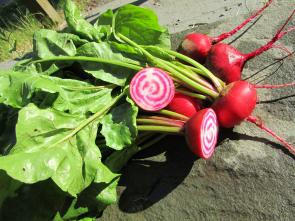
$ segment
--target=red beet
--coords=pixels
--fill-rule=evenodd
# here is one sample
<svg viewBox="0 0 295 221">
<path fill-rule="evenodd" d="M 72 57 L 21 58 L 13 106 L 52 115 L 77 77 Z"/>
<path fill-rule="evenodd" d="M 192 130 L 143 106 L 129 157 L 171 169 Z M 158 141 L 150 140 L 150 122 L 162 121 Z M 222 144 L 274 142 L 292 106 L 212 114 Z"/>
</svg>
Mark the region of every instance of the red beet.
<svg viewBox="0 0 295 221">
<path fill-rule="evenodd" d="M 241 79 L 241 73 L 244 66 L 247 61 L 274 47 L 274 43 L 285 35 L 289 32 L 295 29 L 295 27 L 290 28 L 286 31 L 282 31 L 287 24 L 293 16 L 295 12 L 295 9 L 286 21 L 283 26 L 279 29 L 274 37 L 266 44 L 259 48 L 254 51 L 247 54 L 243 54 L 233 47 L 227 44 L 221 43 L 212 46 L 207 58 L 206 62 L 206 66 L 216 75 L 221 79 L 227 83 L 230 83 Z"/>
<path fill-rule="evenodd" d="M 269 134 L 283 144 L 291 153 L 295 155 L 295 148 L 264 125 L 261 120 L 251 115 L 256 105 L 257 95 L 255 88 L 276 88 L 288 86 L 293 86 L 294 83 L 289 84 L 277 85 L 269 85 L 263 86 L 253 85 L 245 81 L 238 81 L 231 83 L 221 92 L 221 96 L 213 103 L 212 107 L 216 113 L 219 124 L 223 127 L 227 128 L 231 128 L 245 120 L 254 124 Z"/>
<path fill-rule="evenodd" d="M 295 86 L 295 82 L 291 83 L 276 85 L 258 85 L 250 84 L 248 81 L 236 81 L 229 84 L 224 89 L 221 93 L 219 98 L 214 102 L 212 106 L 217 116 L 220 126 L 227 128 L 233 127 L 249 117 L 256 106 L 257 96 L 256 88 L 264 88 L 268 89 L 286 87 L 291 86 Z"/>
<path fill-rule="evenodd" d="M 135 75 L 132 79 L 130 83 L 130 94 L 132 99 L 138 106 L 144 110 L 151 111 L 156 111 L 160 110 L 166 106 L 170 103 L 174 96 L 175 92 L 173 81 L 169 75 L 161 69 L 157 68 L 144 68 Z"/>
<path fill-rule="evenodd" d="M 192 117 L 195 113 L 201 109 L 201 102 L 198 100 L 189 96 L 179 93 L 175 93 L 174 97 L 171 101 L 167 107 L 167 109 L 180 114 L 184 115 L 188 117 Z"/>
<path fill-rule="evenodd" d="M 199 111 L 191 118 L 186 122 L 185 127 L 185 135 L 187 143 L 191 151 L 201 158 L 207 159 L 211 157 L 214 152 L 217 141 L 218 135 L 218 124 L 215 112 L 211 108 L 207 108 Z"/>
<path fill-rule="evenodd" d="M 240 123 L 248 117 L 252 112 L 255 108 L 257 99 L 257 95 L 255 87 L 251 84 L 245 81 L 237 81 L 230 84 L 221 92 L 221 96 L 214 102 L 212 106 L 217 116 L 220 126 L 227 128 L 231 128 Z"/>
<path fill-rule="evenodd" d="M 233 35 L 260 14 L 271 4 L 273 0 L 269 0 L 262 8 L 253 15 L 244 21 L 239 25 L 232 30 L 228 32 L 222 34 L 216 37 L 211 37 L 207 35 L 199 33 L 191 33 L 185 36 L 183 43 L 182 41 L 180 52 L 196 60 L 201 63 L 205 63 L 205 61 L 210 50 L 213 44 L 215 44 Z"/>
<path fill-rule="evenodd" d="M 210 36 L 200 33 L 191 33 L 187 35 L 186 35 L 181 45 L 180 52 L 185 55 L 201 63 L 205 63 L 206 59 L 207 56 L 212 46 L 212 39 Z"/>
</svg>

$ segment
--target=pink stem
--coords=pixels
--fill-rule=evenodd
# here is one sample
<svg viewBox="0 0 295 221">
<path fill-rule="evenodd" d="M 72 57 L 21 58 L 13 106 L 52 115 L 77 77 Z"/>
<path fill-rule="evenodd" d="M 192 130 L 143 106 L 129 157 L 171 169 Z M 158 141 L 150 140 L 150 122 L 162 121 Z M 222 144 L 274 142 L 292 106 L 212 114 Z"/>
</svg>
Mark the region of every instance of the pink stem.
<svg viewBox="0 0 295 221">
<path fill-rule="evenodd" d="M 179 120 L 165 117 L 159 116 L 148 116 L 144 118 L 156 119 L 165 120 L 173 122 L 178 122 L 182 124 L 186 123 L 185 122 L 184 120 Z"/>
<path fill-rule="evenodd" d="M 283 144 L 289 151 L 291 153 L 294 155 L 295 155 L 295 147 L 294 147 L 282 138 L 277 135 L 270 129 L 266 127 L 262 121 L 254 116 L 250 116 L 247 118 L 247 122 L 248 121 L 255 124 L 257 126 L 269 134 L 274 138 Z"/>
<path fill-rule="evenodd" d="M 290 83 L 275 85 L 267 85 L 269 84 L 265 85 L 254 85 L 255 88 L 259 88 L 270 89 L 279 88 L 291 86 L 295 86 L 295 82 L 291 83 Z"/>
<path fill-rule="evenodd" d="M 283 25 L 277 32 L 273 38 L 267 43 L 254 51 L 244 55 L 245 59 L 245 61 L 249 60 L 259 55 L 265 51 L 266 51 L 273 47 L 273 44 L 278 40 L 291 31 L 295 30 L 295 27 L 292 27 L 283 32 L 282 31 L 293 16 L 295 12 L 295 10 L 294 9 L 291 15 L 290 15 Z"/>
<path fill-rule="evenodd" d="M 185 122 L 180 120 L 177 120 L 169 118 L 162 117 L 156 116 L 144 116 L 146 117 L 137 118 L 137 122 L 139 123 L 148 124 L 157 124 L 157 123 L 169 126 L 172 126 L 183 127 Z"/>
<path fill-rule="evenodd" d="M 241 29 L 247 24 L 260 14 L 271 4 L 273 0 L 269 0 L 264 6 L 253 15 L 252 16 L 248 18 L 243 22 L 232 30 L 228 32 L 222 34 L 218 36 L 213 38 L 212 43 L 213 41 L 213 44 L 217 43 L 233 35 Z"/>
</svg>

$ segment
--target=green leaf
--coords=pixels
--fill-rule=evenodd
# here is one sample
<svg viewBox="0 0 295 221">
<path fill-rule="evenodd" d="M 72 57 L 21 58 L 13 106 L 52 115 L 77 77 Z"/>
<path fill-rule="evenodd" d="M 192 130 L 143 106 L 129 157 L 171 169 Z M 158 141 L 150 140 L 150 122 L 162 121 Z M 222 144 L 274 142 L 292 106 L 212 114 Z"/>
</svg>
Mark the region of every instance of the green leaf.
<svg viewBox="0 0 295 221">
<path fill-rule="evenodd" d="M 42 29 L 35 32 L 33 40 L 34 49 L 34 53 L 36 58 L 44 59 L 56 56 L 74 56 L 76 53 L 76 48 L 89 41 L 81 39 L 76 35 L 68 33 L 60 33 L 53 30 Z M 30 58 L 31 59 L 26 59 L 19 62 L 13 67 L 14 72 L 15 71 L 37 74 L 50 75 L 56 72 L 65 67 L 72 65 L 73 61 L 57 61 L 54 63 L 50 62 L 46 62 L 34 64 L 30 63 L 34 59 Z"/>
<path fill-rule="evenodd" d="M 160 47 L 154 46 L 144 46 L 145 51 L 146 50 L 153 55 L 164 60 L 169 61 L 174 61 L 175 59 L 175 57 L 162 50 Z"/>
<path fill-rule="evenodd" d="M 94 25 L 94 27 L 99 33 L 103 33 L 105 34 L 105 38 L 107 39 L 111 36 L 112 30 L 112 25 L 113 15 L 114 17 L 113 11 L 109 9 L 110 10 L 108 10 L 100 15 Z"/>
<path fill-rule="evenodd" d="M 64 221 L 64 220 L 61 216 L 59 212 L 57 212 L 53 219 L 53 221 Z"/>
<path fill-rule="evenodd" d="M 6 107 L 8 106 L 0 105 L 0 123 L 1 127 L 0 132 L 0 154 L 2 155 L 6 155 L 14 145 L 16 141 L 15 132 L 15 125 L 17 120 L 18 114 L 16 110 Z"/>
<path fill-rule="evenodd" d="M 110 113 L 104 116 L 101 122 L 102 126 L 101 134 L 105 137 L 106 143 L 107 146 L 117 150 L 120 150 L 129 145 L 134 141 L 137 135 L 136 118 L 138 112 L 138 108 L 134 105 L 126 102 L 112 109 Z"/>
<path fill-rule="evenodd" d="M 119 43 L 111 42 L 102 42 L 98 43 L 94 42 L 89 42 L 78 48 L 77 53 L 78 56 L 97 57 L 112 60 L 117 60 L 134 64 L 139 64 L 139 62 L 133 59 L 129 58 L 128 54 L 126 53 L 122 53 L 124 52 L 121 48 L 124 46 L 122 43 L 120 48 L 118 45 L 120 45 Z M 133 52 L 134 54 L 135 50 L 132 46 L 129 46 L 125 45 L 126 50 L 127 50 L 127 46 L 129 51 L 127 52 Z"/>
<path fill-rule="evenodd" d="M 155 46 L 171 49 L 171 41 L 169 32 L 168 28 L 164 27 L 163 26 L 163 31 L 161 35 L 159 37 L 159 43 L 156 45 Z"/>
<path fill-rule="evenodd" d="M 107 43 L 111 46 L 112 50 L 118 51 L 119 52 L 125 57 L 127 57 L 134 60 L 145 61 L 146 61 L 146 59 L 144 55 L 138 50 L 132 46 L 128 45 L 129 44 L 124 44 L 112 41 L 110 41 Z"/>
<path fill-rule="evenodd" d="M 32 75 L 30 74 L 23 74 L 19 72 L 4 71 L 2 72 L 1 70 L 0 75 L 1 86 L 0 89 L 0 103 L 2 103 L 10 106 L 16 108 L 20 108 L 24 106 L 29 102 L 29 98 L 32 96 L 32 92 L 28 89 L 26 82 L 26 80 L 30 80 L 30 79 Z"/>
<path fill-rule="evenodd" d="M 108 156 L 104 162 L 104 163 L 112 172 L 117 173 L 124 167 L 127 163 L 139 150 L 138 146 L 134 145 L 131 145 L 121 150 L 115 151 L 110 155 Z"/>
<path fill-rule="evenodd" d="M 77 207 L 77 198 L 75 198 L 72 202 L 70 206 L 67 210 L 66 212 L 62 217 L 63 220 L 73 220 L 75 218 L 88 212 L 88 208 L 86 207 Z"/>
<path fill-rule="evenodd" d="M 0 79 L 1 83 L 0 92 L 0 102 L 15 108 L 20 108 L 33 101 L 43 106 L 51 106 L 57 110 L 68 111 L 75 114 L 78 113 L 83 114 L 89 112 L 95 113 L 112 100 L 111 91 L 112 93 L 112 88 L 104 87 L 96 87 L 88 83 L 76 80 L 64 79 L 43 75 L 35 75 L 17 72 L 5 71 L 0 73 Z M 47 92 L 45 94 L 40 92 Z"/>
<path fill-rule="evenodd" d="M 143 45 L 151 45 L 170 48 L 171 46 L 170 38 L 167 29 L 160 26 L 158 22 L 158 19 L 156 15 L 151 9 L 143 8 L 137 6 L 131 5 L 127 5 L 120 8 L 115 14 L 113 23 L 113 27 L 116 33 L 120 33 L 138 44 Z"/>
<path fill-rule="evenodd" d="M 97 30 L 96 28 L 83 18 L 77 6 L 70 0 L 66 0 L 65 5 L 64 12 L 66 21 L 67 21 L 68 26 L 73 33 L 76 34 L 82 38 L 84 38 L 91 41 L 100 41 L 102 37 L 104 37 L 105 34 L 98 31 Z"/>
<path fill-rule="evenodd" d="M 118 184 L 120 177 L 121 176 L 117 175 L 108 183 L 102 183 L 98 182 L 98 184 L 96 181 L 88 188 L 79 195 L 78 204 L 81 205 L 87 205 L 89 209 L 89 211 L 103 211 L 106 207 L 106 206 L 116 202 L 117 200 L 117 195 L 116 188 Z"/>
<path fill-rule="evenodd" d="M 42 59 L 51 57 L 56 56 L 74 56 L 76 53 L 76 48 L 85 43 L 87 43 L 87 41 L 79 38 L 77 35 L 66 33 L 59 33 L 53 30 L 43 29 L 39 29 L 41 30 L 36 31 L 34 35 L 34 51 L 37 56 L 38 57 Z"/>
<path fill-rule="evenodd" d="M 61 81 L 57 78 L 58 80 L 54 83 L 60 87 L 58 91 L 58 96 L 52 105 L 55 109 L 63 111 L 68 111 L 74 114 L 94 113 L 98 111 L 107 104 L 111 102 L 112 98 L 111 94 L 112 92 L 112 88 L 104 87 L 95 87 L 91 85 L 87 84 L 71 84 L 73 80 L 65 80 L 70 82 Z"/>
<path fill-rule="evenodd" d="M 0 207 L 1 209 L 2 205 L 6 198 L 11 197 L 15 197 L 16 195 L 15 191 L 21 187 L 22 183 L 13 179 L 7 175 L 4 171 L 0 170 Z"/>
<path fill-rule="evenodd" d="M 72 65 L 72 61 L 54 62 L 56 63 L 48 62 L 33 64 L 34 63 L 29 63 L 33 60 L 31 59 L 24 62 L 19 62 L 14 66 L 12 70 L 18 72 L 24 72 L 29 74 L 35 74 L 50 75 L 58 71 L 62 68 L 68 66 Z"/>
<path fill-rule="evenodd" d="M 12 71 L 26 72 L 27 73 L 36 74 L 38 73 L 38 69 L 36 65 L 32 64 L 29 63 L 34 60 L 32 59 L 34 58 L 30 58 L 28 59 L 24 59 L 19 61 L 13 66 Z"/>
<path fill-rule="evenodd" d="M 97 218 L 85 217 L 84 218 L 77 220 L 80 221 L 95 221 L 96 219 Z"/>
<path fill-rule="evenodd" d="M 95 179 L 100 161 L 101 155 L 99 150 L 95 143 L 97 131 L 97 120 L 88 124 L 83 128 L 73 133 L 74 130 L 78 128 L 85 119 L 81 116 L 68 114 L 51 109 L 40 109 L 32 104 L 20 109 L 16 132 L 17 142 L 11 151 L 9 155 L 0 157 L 0 168 L 6 171 L 8 175 L 15 179 L 25 183 L 34 183 L 51 178 L 62 190 L 67 192 L 74 196 L 79 193 L 84 189 Z"/>
<path fill-rule="evenodd" d="M 94 181 L 96 183 L 104 183 L 108 184 L 109 183 L 114 179 L 120 176 L 120 174 L 115 173 L 110 170 L 104 163 L 100 162 L 98 166 L 97 174 L 96 175 Z"/>
<path fill-rule="evenodd" d="M 84 70 L 92 75 L 96 78 L 107 82 L 122 86 L 124 85 L 129 77 L 134 71 L 127 68 L 123 68 L 118 66 L 100 63 L 94 62 L 83 62 L 81 61 L 79 62 Z M 82 45 L 77 51 L 77 55 L 91 57 L 97 57 L 112 60 L 117 60 L 125 62 L 138 64 L 139 63 L 127 57 L 123 56 L 123 54 L 115 48 L 111 47 L 111 45 L 105 42 L 98 43 L 93 42 Z"/>
<path fill-rule="evenodd" d="M 80 221 L 95 221 L 96 219 L 97 218 L 85 217 L 84 218 L 77 220 Z"/>
<path fill-rule="evenodd" d="M 117 202 L 117 193 L 116 189 L 120 178 L 119 177 L 115 179 L 105 188 L 96 196 L 96 200 L 100 202 L 102 205 L 102 207 L 105 206 L 112 204 L 116 202 Z"/>
</svg>

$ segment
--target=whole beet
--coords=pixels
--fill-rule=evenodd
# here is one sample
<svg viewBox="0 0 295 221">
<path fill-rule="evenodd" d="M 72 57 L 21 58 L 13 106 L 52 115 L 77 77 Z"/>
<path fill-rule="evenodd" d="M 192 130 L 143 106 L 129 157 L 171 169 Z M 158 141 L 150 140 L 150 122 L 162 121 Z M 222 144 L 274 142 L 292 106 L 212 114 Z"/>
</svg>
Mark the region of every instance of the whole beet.
<svg viewBox="0 0 295 221">
<path fill-rule="evenodd" d="M 214 74 L 227 83 L 230 83 L 241 79 L 241 74 L 244 66 L 247 61 L 253 58 L 274 47 L 276 47 L 274 43 L 291 31 L 295 30 L 295 27 L 291 27 L 285 31 L 282 31 L 293 16 L 295 12 L 295 9 L 288 18 L 283 25 L 277 32 L 273 38 L 267 43 L 259 48 L 249 53 L 245 54 L 242 53 L 232 46 L 224 43 L 219 43 L 212 46 L 208 54 L 206 61 L 206 65 Z"/>
<path fill-rule="evenodd" d="M 273 1 L 274 0 L 269 0 L 263 7 L 254 14 L 245 20 L 239 25 L 230 31 L 228 32 L 223 33 L 216 37 L 211 37 L 205 34 L 199 33 L 191 33 L 186 35 L 180 47 L 180 52 L 185 55 L 190 57 L 200 63 L 205 63 L 208 54 L 212 46 L 233 35 L 241 29 L 247 24 L 264 11 Z"/>
<path fill-rule="evenodd" d="M 244 120 L 251 115 L 256 105 L 257 97 L 257 93 L 255 87 L 251 84 L 245 81 L 235 81 L 237 82 L 230 83 L 221 93 L 220 97 L 214 102 L 212 106 L 217 116 L 218 121 L 221 127 L 230 128 L 234 127 L 235 125 L 239 124 Z"/>
</svg>

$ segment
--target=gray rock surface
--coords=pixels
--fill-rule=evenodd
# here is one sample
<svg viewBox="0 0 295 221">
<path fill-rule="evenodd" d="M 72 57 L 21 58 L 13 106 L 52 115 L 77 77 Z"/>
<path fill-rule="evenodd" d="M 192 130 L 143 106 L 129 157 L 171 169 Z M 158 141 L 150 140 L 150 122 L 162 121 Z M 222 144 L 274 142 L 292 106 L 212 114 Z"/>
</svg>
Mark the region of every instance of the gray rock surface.
<svg viewBox="0 0 295 221">
<path fill-rule="evenodd" d="M 0 0 L 0 6 L 4 6 L 9 4 L 13 2 L 13 0 Z"/>
<path fill-rule="evenodd" d="M 186 30 L 186 29 L 196 27 L 201 24 L 205 24 L 215 22 L 221 19 L 232 18 L 241 19 L 241 14 L 251 13 L 254 10 L 262 6 L 264 2 L 262 1 L 251 0 L 247 1 L 241 0 L 186 0 L 182 1 L 174 0 L 112 0 L 114 1 L 105 0 L 101 2 L 108 2 L 103 5 L 99 4 L 99 7 L 97 7 L 88 12 L 88 19 L 91 20 L 96 19 L 100 12 L 106 11 L 108 9 L 115 9 L 125 4 L 130 3 L 153 9 L 158 15 L 160 23 L 168 27 L 170 33 L 174 33 Z M 292 0 L 288 0 L 286 1 L 291 3 Z M 236 25 L 240 22 L 238 19 Z M 280 0 L 281 3 L 284 0 Z"/>
<path fill-rule="evenodd" d="M 245 122 L 231 130 L 222 130 L 219 144 L 214 156 L 209 160 L 196 159 L 187 149 L 182 137 L 171 137 L 132 159 L 124 169 L 119 190 L 120 198 L 118 204 L 108 207 L 99 220 L 108 221 L 148 221 L 161 220 L 165 221 L 204 220 L 294 220 L 295 208 L 295 158 L 272 138 L 250 123 Z M 267 125 L 295 146 L 295 87 L 291 88 L 267 90 L 259 89 L 259 101 L 254 114 L 262 118 Z M 254 75 L 249 81 L 253 83 L 258 82 L 262 84 L 276 84 L 294 81 L 295 67 L 294 56 L 279 62 L 275 60 L 287 54 L 277 49 L 273 49 L 247 63 L 243 73 L 244 78 Z M 274 5 L 265 12 L 263 17 L 245 34 L 233 44 L 244 53 L 250 52 L 267 41 L 276 31 L 291 12 L 290 7 L 292 1 L 275 1 Z M 239 23 L 247 16 L 239 14 L 237 17 L 195 27 L 200 31 L 214 35 L 229 29 Z M 295 36 L 294 31 L 281 41 L 289 50 L 294 50 Z M 174 48 L 178 45 L 183 35 L 191 30 L 173 35 Z M 290 25 L 294 25 L 294 18 Z M 199 23 L 197 17 L 195 23 Z"/>
<path fill-rule="evenodd" d="M 9 61 L 0 62 L 1 71 L 2 70 L 8 70 L 12 68 L 16 63 L 18 61 L 12 60 L 7 60 Z"/>
</svg>

